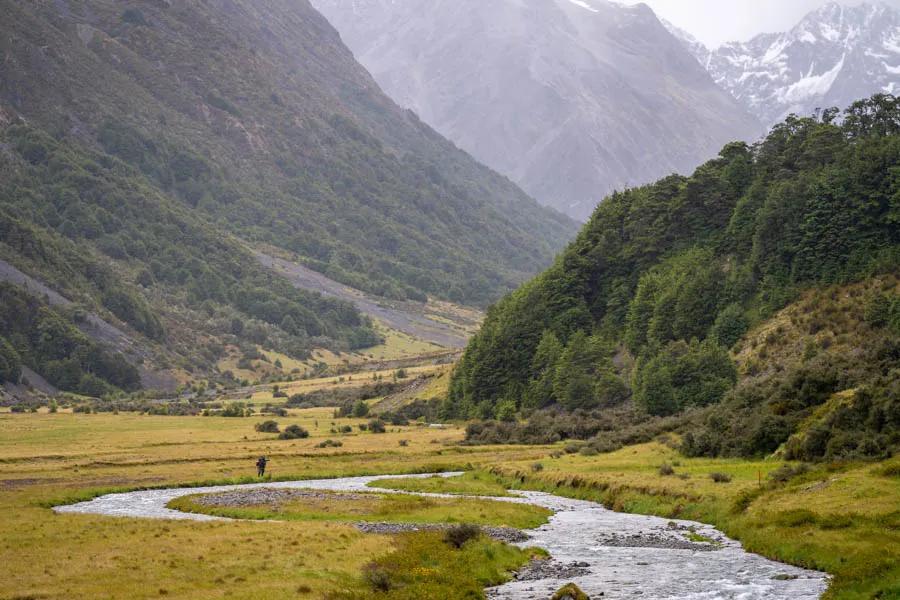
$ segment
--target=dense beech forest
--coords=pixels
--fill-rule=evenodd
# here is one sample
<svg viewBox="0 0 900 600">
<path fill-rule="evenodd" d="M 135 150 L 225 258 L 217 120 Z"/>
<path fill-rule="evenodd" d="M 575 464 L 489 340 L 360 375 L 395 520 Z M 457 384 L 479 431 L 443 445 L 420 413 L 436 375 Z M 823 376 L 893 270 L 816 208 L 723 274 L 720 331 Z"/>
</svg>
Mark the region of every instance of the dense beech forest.
<svg viewBox="0 0 900 600">
<path fill-rule="evenodd" d="M 896 273 L 900 258 L 900 103 L 892 95 L 877 95 L 841 111 L 830 109 L 808 118 L 790 116 L 754 146 L 733 142 L 689 177 L 673 175 L 654 184 L 614 194 L 602 202 L 580 234 L 548 270 L 492 307 L 480 332 L 472 340 L 453 377 L 444 416 L 507 420 L 543 409 L 593 410 L 627 404 L 648 417 L 673 415 L 723 403 L 721 410 L 702 410 L 685 442 L 688 452 L 703 454 L 771 452 L 788 439 L 811 413 L 835 393 L 864 386 L 853 417 L 828 429 L 815 446 L 797 453 L 825 455 L 831 435 L 842 428 L 870 430 L 874 439 L 866 451 L 877 452 L 898 440 L 878 438 L 887 418 L 897 420 L 897 386 L 884 383 L 900 364 L 900 297 L 888 281 L 876 289 L 869 285 L 857 303 L 867 308 L 853 353 L 830 353 L 821 332 L 836 329 L 836 315 L 827 313 L 804 331 L 815 345 L 799 364 L 758 376 L 767 356 L 756 356 L 750 372 L 739 370 L 735 359 L 743 336 L 810 292 Z M 773 345 L 781 334 L 773 332 L 768 342 Z"/>
</svg>

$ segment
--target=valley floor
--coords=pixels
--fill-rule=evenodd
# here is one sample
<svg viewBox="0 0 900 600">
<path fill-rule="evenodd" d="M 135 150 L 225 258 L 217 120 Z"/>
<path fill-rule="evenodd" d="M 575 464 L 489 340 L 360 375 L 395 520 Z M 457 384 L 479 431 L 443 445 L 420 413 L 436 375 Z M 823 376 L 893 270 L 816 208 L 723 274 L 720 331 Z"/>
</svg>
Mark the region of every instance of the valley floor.
<svg viewBox="0 0 900 600">
<path fill-rule="evenodd" d="M 0 596 L 7 598 L 187 597 L 194 598 L 243 598 L 316 597 L 368 589 L 361 572 L 372 559 L 393 560 L 397 568 L 412 569 L 418 556 L 434 556 L 436 570 L 458 568 L 478 556 L 447 554 L 436 532 L 415 538 L 365 534 L 341 523 L 306 521 L 207 523 L 149 521 L 51 513 L 49 505 L 89 498 L 109 490 L 252 480 L 257 456 L 268 455 L 273 480 L 371 474 L 476 469 L 451 488 L 464 492 L 471 486 L 480 493 L 507 485 L 602 501 L 619 510 L 710 522 L 762 555 L 835 574 L 829 598 L 900 598 L 900 489 L 897 463 L 820 466 L 776 485 L 769 476 L 783 465 L 775 461 L 685 459 L 663 444 L 651 443 L 597 456 L 567 455 L 562 447 L 460 446 L 461 428 L 389 427 L 385 434 L 362 432 L 356 427 L 362 420 L 333 419 L 331 408 L 298 410 L 278 419 L 282 426 L 295 423 L 309 429 L 311 438 L 287 441 L 253 430 L 259 418 L 165 417 L 124 414 L 0 414 L 0 561 Z M 497 556 L 488 579 L 528 558 L 499 551 L 499 546 L 478 546 L 479 556 Z M 341 447 L 317 448 L 324 439 L 341 440 Z M 331 433 L 345 423 L 355 427 L 352 434 Z M 660 475 L 661 464 L 671 465 L 674 475 Z M 730 481 L 715 482 L 710 474 L 721 473 Z"/>
</svg>

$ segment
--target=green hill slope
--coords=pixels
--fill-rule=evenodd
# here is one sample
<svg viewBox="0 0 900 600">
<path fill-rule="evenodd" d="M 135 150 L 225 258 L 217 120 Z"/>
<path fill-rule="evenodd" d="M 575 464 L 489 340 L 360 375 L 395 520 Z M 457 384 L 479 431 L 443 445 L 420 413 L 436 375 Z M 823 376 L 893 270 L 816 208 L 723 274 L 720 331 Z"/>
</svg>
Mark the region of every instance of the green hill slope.
<svg viewBox="0 0 900 600">
<path fill-rule="evenodd" d="M 74 327 L 82 310 L 123 328 L 140 350 L 129 361 L 152 370 L 181 370 L 181 380 L 214 373 L 225 343 L 269 347 L 301 358 L 313 346 L 342 350 L 371 346 L 379 338 L 353 305 L 297 290 L 265 270 L 251 251 L 256 244 L 275 249 L 337 280 L 391 299 L 436 297 L 474 304 L 489 303 L 547 264 L 575 229 L 571 220 L 539 206 L 508 181 L 480 165 L 386 98 L 341 42 L 339 36 L 306 1 L 213 1 L 188 4 L 154 1 L 65 0 L 53 3 L 0 2 L 0 53 L 0 253 L 0 259 L 74 301 L 78 308 L 44 307 Z M 28 367 L 41 367 L 33 331 L 0 330 Z M 90 362 L 82 359 L 67 377 L 51 377 L 63 389 L 79 392 L 82 375 L 97 375 Z M 14 323 L 19 305 L 11 302 L 6 317 Z"/>
<path fill-rule="evenodd" d="M 357 287 L 393 297 L 428 294 L 468 303 L 486 303 L 547 263 L 575 229 L 570 220 L 537 205 L 507 180 L 482 167 L 384 96 L 325 20 L 306 1 L 173 3 L 150 1 L 123 3 L 99 0 L 50 3 L 4 2 L 0 103 L 8 121 L 18 115 L 56 136 L 65 136 L 100 148 L 139 169 L 153 184 L 206 219 L 246 239 L 265 241 L 297 253 L 315 268 Z"/>
<path fill-rule="evenodd" d="M 877 386 L 874 413 L 897 402 L 896 393 L 876 383 L 900 365 L 900 329 L 897 294 L 890 290 L 874 301 L 886 307 L 876 335 L 855 337 L 856 345 L 839 361 L 779 366 L 765 384 L 737 368 L 729 352 L 753 324 L 763 323 L 805 290 L 897 271 L 900 257 L 900 104 L 892 96 L 877 96 L 850 107 L 839 123 L 831 110 L 818 119 L 789 118 L 754 148 L 734 143 L 689 177 L 672 176 L 654 184 L 611 196 L 600 205 L 584 229 L 550 269 L 494 306 L 454 373 L 444 416 L 506 417 L 543 408 L 596 409 L 630 402 L 646 416 L 664 416 L 717 404 L 726 397 L 726 406 L 701 427 L 708 436 L 725 428 L 723 420 L 741 405 L 743 419 L 734 418 L 731 443 L 692 448 L 699 453 L 754 453 L 775 450 L 810 412 L 832 393 L 865 384 Z M 822 315 L 819 329 L 836 328 L 838 312 Z M 773 388 L 783 389 L 785 401 L 777 406 L 767 403 Z M 881 420 L 870 427 L 880 432 L 885 426 L 896 427 Z M 748 441 L 756 433 L 773 439 Z"/>
</svg>

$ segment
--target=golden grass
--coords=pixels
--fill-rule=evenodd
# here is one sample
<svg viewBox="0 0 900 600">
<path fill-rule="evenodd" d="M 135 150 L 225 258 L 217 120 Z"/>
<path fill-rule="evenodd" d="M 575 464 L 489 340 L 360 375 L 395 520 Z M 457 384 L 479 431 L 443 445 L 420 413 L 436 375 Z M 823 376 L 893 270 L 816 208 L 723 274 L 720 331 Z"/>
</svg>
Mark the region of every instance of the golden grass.
<svg viewBox="0 0 900 600">
<path fill-rule="evenodd" d="M 295 496 L 280 501 L 236 506 L 215 505 L 216 494 L 186 496 L 169 502 L 169 507 L 179 510 L 240 519 L 269 520 L 403 523 L 430 524 L 468 524 L 512 527 L 522 529 L 534 528 L 546 523 L 552 512 L 541 507 L 480 499 L 423 497 L 398 494 L 357 493 L 351 494 L 320 493 L 310 496 Z"/>
<path fill-rule="evenodd" d="M 0 598 L 94 599 L 99 598 L 318 598 L 331 589 L 358 589 L 360 568 L 365 563 L 392 550 L 391 540 L 380 536 L 363 535 L 342 524 L 301 522 L 229 523 L 166 522 L 52 513 L 45 505 L 69 499 L 85 498 L 96 491 L 153 486 L 174 486 L 206 481 L 244 481 L 253 475 L 256 456 L 267 454 L 274 478 L 304 478 L 370 474 L 423 472 L 487 466 L 498 457 L 533 459 L 547 448 L 461 448 L 444 446 L 462 438 L 462 429 L 432 430 L 419 427 L 392 427 L 384 434 L 358 433 L 359 420 L 343 419 L 334 422 L 354 425 L 354 434 L 341 437 L 330 433 L 332 409 L 309 409 L 279 420 L 282 426 L 296 422 L 312 432 L 308 440 L 280 441 L 252 429 L 258 418 L 164 417 L 128 414 L 0 414 L 0 562 Z M 325 438 L 342 439 L 342 448 L 316 449 L 314 445 Z M 407 447 L 399 447 L 399 439 L 411 440 Z M 309 593 L 297 593 L 305 585 Z"/>
</svg>

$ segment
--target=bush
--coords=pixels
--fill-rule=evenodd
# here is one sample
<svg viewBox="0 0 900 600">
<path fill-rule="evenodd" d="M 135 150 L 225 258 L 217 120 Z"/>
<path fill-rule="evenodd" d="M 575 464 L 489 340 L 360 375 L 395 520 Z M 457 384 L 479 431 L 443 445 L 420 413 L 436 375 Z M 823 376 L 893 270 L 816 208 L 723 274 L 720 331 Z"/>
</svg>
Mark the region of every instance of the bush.
<svg viewBox="0 0 900 600">
<path fill-rule="evenodd" d="M 565 445 L 564 448 L 564 452 L 567 454 L 575 454 L 579 452 L 582 448 L 582 444 L 572 442 Z"/>
<path fill-rule="evenodd" d="M 663 463 L 659 468 L 659 474 L 662 476 L 669 476 L 674 475 L 675 471 L 673 467 L 668 463 Z"/>
<path fill-rule="evenodd" d="M 372 419 L 368 424 L 368 430 L 376 434 L 385 433 L 386 429 L 385 422 L 380 419 Z"/>
<path fill-rule="evenodd" d="M 481 534 L 481 530 L 478 526 L 470 524 L 461 524 L 450 527 L 445 533 L 444 541 L 453 547 L 459 549 L 467 542 L 477 537 Z"/>
<path fill-rule="evenodd" d="M 376 592 L 387 592 L 391 590 L 392 586 L 389 571 L 384 567 L 372 561 L 363 567 L 363 578 L 368 585 Z"/>
<path fill-rule="evenodd" d="M 732 481 L 732 476 L 728 474 L 720 472 L 710 472 L 710 477 L 714 482 L 719 483 L 728 483 Z"/>
<path fill-rule="evenodd" d="M 357 418 L 361 418 L 366 417 L 369 413 L 369 407 L 367 403 L 362 400 L 358 400 L 353 406 L 352 412 L 353 416 Z"/>
<path fill-rule="evenodd" d="M 409 440 L 403 439 L 402 439 L 398 442 L 400 447 L 407 447 L 409 444 Z"/>
<path fill-rule="evenodd" d="M 382 419 L 388 421 L 391 425 L 398 426 L 405 426 L 409 425 L 409 421 L 406 417 L 401 414 L 397 413 L 390 413 L 382 415 Z"/>
<path fill-rule="evenodd" d="M 286 440 L 308 438 L 309 436 L 309 432 L 298 425 L 290 425 L 279 435 L 279 439 Z"/>
<path fill-rule="evenodd" d="M 265 433 L 279 433 L 280 431 L 279 427 L 277 422 L 273 420 L 268 420 L 256 424 L 254 429 L 258 432 Z"/>
<path fill-rule="evenodd" d="M 809 468 L 806 464 L 802 463 L 795 465 L 785 464 L 768 474 L 768 478 L 775 483 L 786 483 L 797 476 L 807 472 Z"/>
<path fill-rule="evenodd" d="M 317 448 L 342 447 L 343 445 L 341 441 L 327 439 L 314 446 Z"/>
<path fill-rule="evenodd" d="M 536 462 L 531 465 L 531 470 L 536 473 L 544 470 L 544 466 L 541 462 Z"/>
<path fill-rule="evenodd" d="M 578 586 L 573 583 L 568 583 L 554 593 L 550 600 L 589 600 L 589 598 Z"/>
</svg>

